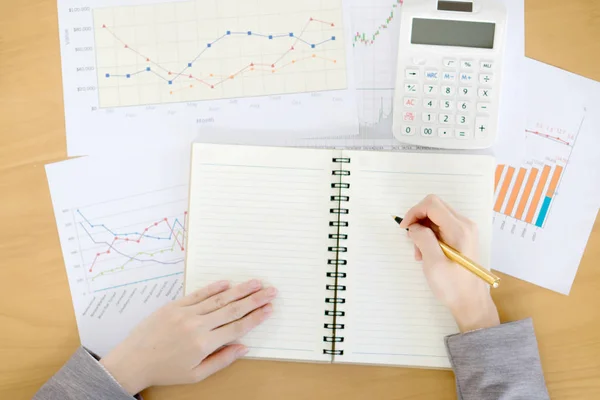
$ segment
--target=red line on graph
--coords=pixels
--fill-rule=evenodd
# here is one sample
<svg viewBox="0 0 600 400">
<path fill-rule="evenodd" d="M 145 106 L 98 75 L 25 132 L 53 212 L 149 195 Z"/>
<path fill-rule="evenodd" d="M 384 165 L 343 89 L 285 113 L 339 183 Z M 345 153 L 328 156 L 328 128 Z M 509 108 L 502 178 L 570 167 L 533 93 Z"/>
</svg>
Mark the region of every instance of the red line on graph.
<svg viewBox="0 0 600 400">
<path fill-rule="evenodd" d="M 153 223 L 144 229 L 137 239 L 122 238 L 115 236 L 109 246 L 109 249 L 103 252 L 97 253 L 89 269 L 89 272 L 92 272 L 95 265 L 99 257 L 110 254 L 110 250 L 114 246 L 115 242 L 120 240 L 123 241 L 140 243 L 143 238 L 144 238 L 147 231 L 152 228 L 158 226 L 162 223 L 166 223 L 169 228 L 170 232 L 173 234 L 176 241 L 182 251 L 184 250 L 184 247 L 177 236 L 174 231 L 174 226 L 170 225 L 167 218 L 161 220 Z M 185 232 L 185 216 L 187 216 L 187 212 L 185 212 L 184 215 L 183 229 Z"/>
<path fill-rule="evenodd" d="M 570 145 L 570 142 L 564 140 L 558 137 L 553 136 L 536 131 L 528 130 L 526 130 L 526 132 L 550 139 L 568 145 Z"/>
<path fill-rule="evenodd" d="M 276 71 L 276 65 L 295 47 L 310 24 L 313 22 L 324 24 L 335 27 L 334 23 L 317 19 L 311 18 L 306 22 L 299 36 L 294 36 L 295 40 L 291 48 L 278 57 L 276 61 L 270 64 L 257 64 L 251 63 L 240 70 L 215 83 L 209 83 L 203 80 L 196 78 L 189 74 L 184 74 L 185 69 L 177 75 L 173 81 L 183 74 L 189 76 L 189 78 L 193 78 L 213 89 L 217 86 L 227 81 L 244 72 L 250 68 L 256 66 L 264 66 L 273 68 L 272 72 Z M 123 44 L 125 48 L 133 52 L 144 59 L 148 62 L 160 68 L 169 75 L 173 75 L 175 73 L 165 68 L 137 50 L 131 47 L 103 23 L 102 28 L 108 32 L 118 41 Z M 335 63 L 338 61 L 325 58 L 312 56 L 312 58 L 320 58 L 329 62 Z M 165 78 L 161 76 L 162 79 L 169 80 Z M 286 66 L 290 64 L 287 62 Z M 175 91 L 171 91 L 172 94 Z"/>
</svg>

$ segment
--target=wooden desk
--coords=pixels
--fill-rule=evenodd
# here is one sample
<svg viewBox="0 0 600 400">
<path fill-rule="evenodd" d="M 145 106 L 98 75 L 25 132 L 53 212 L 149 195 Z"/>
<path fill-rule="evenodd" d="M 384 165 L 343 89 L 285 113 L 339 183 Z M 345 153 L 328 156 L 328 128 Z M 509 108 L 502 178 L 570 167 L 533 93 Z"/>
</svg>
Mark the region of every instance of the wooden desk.
<svg viewBox="0 0 600 400">
<path fill-rule="evenodd" d="M 65 158 L 65 142 L 57 20 L 55 0 L 21 0 L 13 2 L 3 1 L 0 9 L 0 399 L 28 399 L 69 357 L 78 345 L 78 337 L 43 164 Z M 546 378 L 552 399 L 599 399 L 600 394 L 600 225 L 597 222 L 570 297 L 565 297 L 507 277 L 501 289 L 494 293 L 504 320 L 513 320 L 529 316 L 534 316 Z M 455 399 L 452 372 L 353 366 L 340 366 L 244 361 L 196 386 L 152 389 L 145 396 L 149 399 L 329 399 L 333 397 L 347 399 Z M 532 57 L 600 81 L 600 3 L 596 0 L 527 0 L 527 54 Z"/>
</svg>

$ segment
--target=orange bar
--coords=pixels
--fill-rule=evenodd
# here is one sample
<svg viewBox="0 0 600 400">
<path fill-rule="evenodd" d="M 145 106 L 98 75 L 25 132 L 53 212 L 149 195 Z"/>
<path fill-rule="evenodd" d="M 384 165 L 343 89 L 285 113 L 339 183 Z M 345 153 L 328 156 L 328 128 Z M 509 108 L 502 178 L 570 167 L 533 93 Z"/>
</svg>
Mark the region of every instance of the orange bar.
<svg viewBox="0 0 600 400">
<path fill-rule="evenodd" d="M 515 218 L 521 220 L 523 214 L 531 193 L 532 189 L 538 174 L 539 170 L 535 168 L 532 168 L 529 175 L 524 191 L 519 203 L 516 214 L 515 213 Z"/>
<path fill-rule="evenodd" d="M 547 197 L 553 197 L 555 193 L 557 187 L 562 173 L 564 168 L 561 166 L 557 165 L 555 168 L 550 184 L 547 194 Z"/>
<path fill-rule="evenodd" d="M 506 175 L 499 193 L 495 204 L 494 211 L 501 212 L 501 208 L 504 202 L 510 184 L 515 171 L 514 167 L 509 166 L 507 170 L 507 174 Z"/>
<path fill-rule="evenodd" d="M 541 196 L 549 175 L 550 167 L 546 165 L 544 167 L 533 198 L 532 202 L 529 207 L 525 221 L 528 223 L 532 223 L 534 215 L 538 207 Z"/>
<path fill-rule="evenodd" d="M 501 178 L 505 165 L 498 165 L 496 169 L 495 178 L 495 183 L 494 190 L 496 190 L 498 186 L 498 184 Z"/>
<path fill-rule="evenodd" d="M 504 213 L 506 215 L 511 216 L 516 202 L 516 200 L 522 186 L 526 171 L 526 168 L 520 168 L 515 184 L 513 187 L 507 206 Z"/>
</svg>

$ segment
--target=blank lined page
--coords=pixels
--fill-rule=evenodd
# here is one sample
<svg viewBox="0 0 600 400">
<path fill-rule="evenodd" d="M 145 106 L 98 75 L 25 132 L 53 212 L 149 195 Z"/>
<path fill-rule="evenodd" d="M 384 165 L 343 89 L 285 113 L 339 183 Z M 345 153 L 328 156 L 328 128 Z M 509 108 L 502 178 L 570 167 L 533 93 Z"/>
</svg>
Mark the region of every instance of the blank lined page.
<svg viewBox="0 0 600 400">
<path fill-rule="evenodd" d="M 194 144 L 192 155 L 188 243 L 186 266 L 186 293 L 223 278 L 236 284 L 258 277 L 268 286 L 275 286 L 279 291 L 271 319 L 246 336 L 241 342 L 250 348 L 249 357 L 320 361 L 330 361 L 331 357 L 323 354 L 324 318 L 328 236 L 329 202 L 332 168 L 332 151 Z"/>
<path fill-rule="evenodd" d="M 344 355 L 336 358 L 336 362 L 347 362 L 450 368 L 444 345 L 444 336 L 459 332 L 451 315 L 433 296 L 423 275 L 421 263 L 415 261 L 413 246 L 405 230 L 400 229 L 391 217 L 392 213 L 401 216 L 429 193 L 437 194 L 457 210 L 478 223 L 481 234 L 481 263 L 489 265 L 494 162 L 492 157 L 387 153 L 345 152 L 343 156 L 351 158 L 352 175 L 346 179 L 351 184 L 348 221 L 347 294 Z"/>
</svg>

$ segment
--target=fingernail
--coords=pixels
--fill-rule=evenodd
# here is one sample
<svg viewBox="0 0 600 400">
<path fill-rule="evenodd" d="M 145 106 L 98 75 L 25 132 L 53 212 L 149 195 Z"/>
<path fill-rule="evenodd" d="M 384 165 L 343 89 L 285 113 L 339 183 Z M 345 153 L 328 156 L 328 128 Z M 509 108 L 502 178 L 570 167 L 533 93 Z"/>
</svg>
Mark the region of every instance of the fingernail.
<svg viewBox="0 0 600 400">
<path fill-rule="evenodd" d="M 239 358 L 244 357 L 249 351 L 250 350 L 246 347 L 242 347 L 244 348 L 240 348 L 236 353 L 236 357 Z"/>
<path fill-rule="evenodd" d="M 267 314 L 271 314 L 273 310 L 273 306 L 270 304 L 266 304 L 262 309 L 263 313 L 269 315 Z"/>
<path fill-rule="evenodd" d="M 216 284 L 217 287 L 221 288 L 225 288 L 229 287 L 230 283 L 229 281 L 224 280 L 222 281 L 218 281 Z"/>
<path fill-rule="evenodd" d="M 262 285 L 260 281 L 255 279 L 249 282 L 249 285 L 251 289 L 257 289 L 261 288 Z"/>
<path fill-rule="evenodd" d="M 277 289 L 273 287 L 269 287 L 266 291 L 266 295 L 270 297 L 274 297 L 278 293 Z"/>
</svg>

